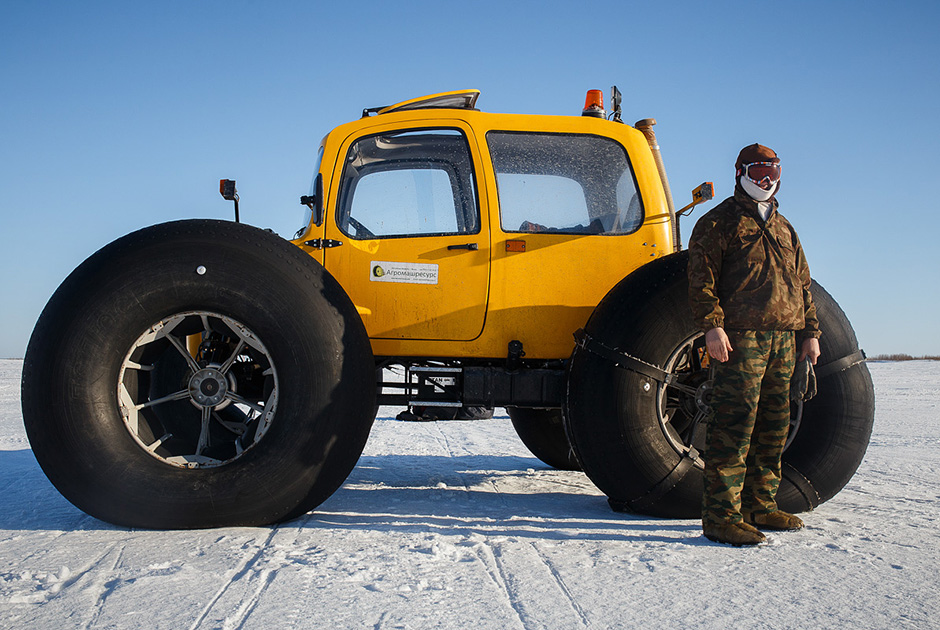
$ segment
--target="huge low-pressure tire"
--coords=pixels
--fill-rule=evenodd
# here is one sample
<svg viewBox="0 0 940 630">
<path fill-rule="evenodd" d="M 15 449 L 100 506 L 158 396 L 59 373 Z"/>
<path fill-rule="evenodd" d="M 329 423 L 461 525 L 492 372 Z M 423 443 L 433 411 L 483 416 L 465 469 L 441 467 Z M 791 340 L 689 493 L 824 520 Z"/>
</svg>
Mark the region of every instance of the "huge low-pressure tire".
<svg viewBox="0 0 940 630">
<path fill-rule="evenodd" d="M 374 363 L 367 335 L 355 309 L 338 283 L 317 263 L 290 243 L 257 228 L 222 221 L 194 220 L 156 225 L 123 237 L 91 256 L 64 281 L 44 310 L 29 342 L 22 379 L 23 417 L 33 452 L 49 479 L 68 500 L 91 516 L 119 525 L 150 528 L 194 528 L 266 524 L 298 516 L 318 505 L 340 486 L 358 460 L 372 425 L 375 390 Z"/>
<path fill-rule="evenodd" d="M 562 470 L 580 471 L 581 467 L 568 440 L 563 421 L 561 409 L 539 409 L 516 407 L 508 407 L 507 410 L 517 435 L 530 452 L 543 462 L 554 468 Z"/>
<path fill-rule="evenodd" d="M 614 287 L 596 308 L 585 328 L 586 336 L 573 353 L 570 364 L 565 419 L 568 436 L 586 474 L 608 496 L 614 509 L 664 517 L 693 518 L 700 516 L 704 463 L 699 452 L 703 449 L 711 383 L 702 333 L 694 327 L 688 302 L 687 251 L 658 260 L 637 270 Z M 794 406 L 777 502 L 783 510 L 803 512 L 834 496 L 848 482 L 860 464 L 870 438 L 874 412 L 874 396 L 870 374 L 861 359 L 853 329 L 841 309 L 822 287 L 814 283 L 812 290 L 822 333 L 817 397 L 804 404 Z"/>
</svg>

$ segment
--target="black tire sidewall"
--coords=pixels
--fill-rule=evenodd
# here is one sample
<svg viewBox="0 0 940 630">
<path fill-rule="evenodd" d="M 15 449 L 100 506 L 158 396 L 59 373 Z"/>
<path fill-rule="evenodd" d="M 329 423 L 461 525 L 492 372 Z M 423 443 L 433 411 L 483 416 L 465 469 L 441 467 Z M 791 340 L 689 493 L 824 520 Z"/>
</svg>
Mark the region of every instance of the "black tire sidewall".
<svg viewBox="0 0 940 630">
<path fill-rule="evenodd" d="M 604 358 L 577 347 L 570 362 L 566 415 L 569 435 L 586 474 L 614 503 L 626 504 L 643 497 L 678 465 L 682 457 L 667 441 L 658 419 L 659 390 L 656 381 L 634 371 L 619 368 Z M 696 332 L 689 309 L 686 284 L 683 280 L 688 254 L 682 252 L 642 267 L 615 286 L 599 304 L 585 327 L 586 332 L 609 347 L 616 348 L 656 366 L 664 366 L 674 350 Z M 677 518 L 692 518 L 700 513 L 702 472 L 694 465 L 665 497 L 642 511 L 650 515 Z"/>
<path fill-rule="evenodd" d="M 863 362 L 824 377 L 817 383 L 818 395 L 804 403 L 799 429 L 783 456 L 783 479 L 776 499 L 780 508 L 792 512 L 807 511 L 835 496 L 850 480 L 862 462 L 869 443 L 874 421 L 874 389 L 869 370 Z M 848 318 L 826 289 L 814 281 L 811 290 L 822 332 L 817 369 L 824 369 L 827 364 L 853 354 L 858 350 L 858 341 Z"/>
<path fill-rule="evenodd" d="M 580 471 L 581 467 L 569 443 L 564 424 L 561 409 L 541 409 L 517 407 L 507 407 L 507 411 L 517 435 L 530 452 L 547 465 L 560 470 Z"/>
<path fill-rule="evenodd" d="M 634 505 L 674 471 L 683 458 L 666 439 L 658 417 L 658 382 L 637 372 L 616 367 L 611 361 L 578 347 L 571 357 L 565 419 L 569 436 L 586 474 L 615 504 Z M 868 369 L 861 364 L 820 380 L 818 396 L 805 404 L 799 430 L 783 456 L 784 469 L 778 497 L 780 508 L 792 512 L 805 511 L 834 496 L 853 476 L 863 458 L 871 432 L 875 399 Z M 661 368 L 677 347 L 696 332 L 688 302 L 687 252 L 681 252 L 646 265 L 614 287 L 595 309 L 585 329 L 594 339 Z M 831 296 L 816 283 L 812 288 L 822 332 L 820 366 L 851 354 L 859 348 L 851 324 Z M 656 501 L 636 511 L 655 516 L 695 519 L 700 513 L 703 477 L 700 465 L 689 467 L 672 489 Z"/>
<path fill-rule="evenodd" d="M 324 270 L 296 247 L 267 232 L 241 225 L 214 221 L 183 221 L 140 230 L 105 247 L 74 271 L 49 302 L 33 334 L 24 364 L 23 391 L 24 420 L 34 453 L 53 484 L 80 509 L 110 522 L 131 526 L 185 528 L 269 523 L 315 506 L 339 487 L 355 463 L 367 438 L 374 404 L 373 364 L 366 334 L 347 296 Z M 279 393 L 275 417 L 265 437 L 234 462 L 220 467 L 185 470 L 167 464 L 147 454 L 129 434 L 118 411 L 117 386 L 121 366 L 129 349 L 145 330 L 167 316 L 188 311 L 204 311 L 232 317 L 254 332 L 266 347 L 278 373 Z"/>
</svg>

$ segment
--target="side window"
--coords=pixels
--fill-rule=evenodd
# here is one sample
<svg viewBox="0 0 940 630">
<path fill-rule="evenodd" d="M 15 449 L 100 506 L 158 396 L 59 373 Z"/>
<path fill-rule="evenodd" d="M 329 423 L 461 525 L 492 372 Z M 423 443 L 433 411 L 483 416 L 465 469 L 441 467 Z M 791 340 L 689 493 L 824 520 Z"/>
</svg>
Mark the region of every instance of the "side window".
<svg viewBox="0 0 940 630">
<path fill-rule="evenodd" d="M 590 221 L 583 187 L 575 179 L 557 175 L 502 173 L 497 172 L 501 217 L 501 222 L 504 231 L 543 231 L 550 228 L 559 228 L 563 226 L 588 225 Z M 544 229 L 537 229 L 540 224 Z"/>
<path fill-rule="evenodd" d="M 358 139 L 348 150 L 342 180 L 338 209 L 337 224 L 342 232 L 354 239 L 367 239 L 427 235 L 468 234 L 479 232 L 480 224 L 472 165 L 467 140 L 461 132 L 450 128 L 371 135 Z"/>
<path fill-rule="evenodd" d="M 643 209 L 626 152 L 620 144 L 608 138 L 581 134 L 560 134 L 505 132 L 488 132 L 487 140 L 496 175 L 502 230 L 508 232 L 552 232 L 586 234 L 625 234 L 637 230 L 643 222 Z"/>
</svg>

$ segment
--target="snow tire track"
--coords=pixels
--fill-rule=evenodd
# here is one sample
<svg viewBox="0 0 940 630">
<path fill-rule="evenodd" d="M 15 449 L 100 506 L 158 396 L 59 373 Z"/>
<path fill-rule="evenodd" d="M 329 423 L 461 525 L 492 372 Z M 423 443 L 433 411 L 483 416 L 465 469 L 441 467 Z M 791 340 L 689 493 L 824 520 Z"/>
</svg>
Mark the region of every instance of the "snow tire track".
<svg viewBox="0 0 940 630">
<path fill-rule="evenodd" d="M 226 617 L 222 627 L 226 630 L 235 630 L 243 627 L 245 622 L 260 600 L 261 596 L 271 583 L 276 575 L 276 570 L 270 569 L 260 571 L 252 570 L 262 559 L 278 531 L 278 527 L 274 526 L 264 541 L 256 550 L 250 551 L 245 556 L 241 568 L 229 573 L 224 583 L 204 608 L 191 626 L 189 630 L 198 630 L 209 617 L 212 610 L 232 587 L 246 576 L 250 578 L 254 574 L 261 574 L 261 583 L 254 593 L 242 602 L 236 609 L 234 619 Z M 218 628 L 211 621 L 209 627 Z"/>
<path fill-rule="evenodd" d="M 580 620 L 582 626 L 586 628 L 590 627 L 587 615 L 570 591 L 559 572 L 548 558 L 538 547 L 534 542 L 529 542 L 530 545 L 536 554 L 547 569 Z"/>
<path fill-rule="evenodd" d="M 387 611 L 383 611 L 380 616 L 379 619 L 373 627 L 373 630 L 382 630 L 385 619 L 389 613 Z"/>
<path fill-rule="evenodd" d="M 35 558 L 47 553 L 48 549 L 54 548 L 58 545 L 58 541 L 68 534 L 70 532 L 62 531 L 58 531 L 46 540 L 43 541 L 42 544 L 37 544 L 34 549 L 20 558 L 20 561 L 25 563 L 31 561 Z"/>
<path fill-rule="evenodd" d="M 451 458 L 458 457 L 450 441 L 443 429 L 440 421 L 433 422 L 435 431 L 439 438 L 435 438 L 441 445 Z M 462 454 L 465 455 L 472 455 L 472 453 L 465 448 L 461 446 Z"/>
<path fill-rule="evenodd" d="M 455 458 L 457 455 L 451 445 L 449 440 L 441 427 L 440 422 L 433 422 L 435 433 L 432 437 L 442 448 L 450 458 Z M 471 495 L 471 489 L 464 474 L 456 473 L 464 490 L 467 495 Z M 463 449 L 464 454 L 471 454 L 465 449 Z"/>
<path fill-rule="evenodd" d="M 87 576 L 93 577 L 93 571 L 102 564 L 107 557 L 111 554 L 118 545 L 111 545 L 101 556 L 80 568 L 77 572 L 72 574 L 59 583 L 55 585 L 51 591 L 51 595 L 50 599 L 57 597 Z M 120 549 L 123 551 L 123 544 Z"/>
<path fill-rule="evenodd" d="M 574 628 L 590 628 L 587 614 L 578 603 L 559 572 L 548 558 L 531 542 L 515 544 L 511 541 L 504 544 L 498 543 L 493 547 L 489 541 L 478 547 L 477 554 L 486 566 L 489 577 L 504 596 L 524 630 L 556 630 Z M 552 585 L 556 586 L 560 594 L 556 596 Z"/>
<path fill-rule="evenodd" d="M 95 603 L 91 617 L 83 626 L 87 630 L 94 627 L 104 610 L 105 602 L 121 582 L 120 577 L 111 577 L 120 575 L 119 569 L 126 548 L 126 544 L 122 544 L 117 550 L 114 560 L 105 575 L 98 577 L 96 585 L 100 591 L 97 599 Z M 117 546 L 112 546 L 105 555 L 99 560 L 98 564 L 104 561 L 105 558 L 112 553 Z"/>
<path fill-rule="evenodd" d="M 488 543 L 484 543 L 477 546 L 476 553 L 483 563 L 489 577 L 505 600 L 508 609 L 513 612 L 518 623 L 517 627 L 526 630 L 531 630 L 526 621 L 526 616 L 516 594 L 509 586 L 502 564 L 497 558 L 495 553 Z"/>
<path fill-rule="evenodd" d="M 466 448 L 461 446 L 462 455 L 459 455 L 451 445 L 451 442 L 442 428 L 440 420 L 433 423 L 438 437 L 434 437 L 451 459 L 462 456 L 471 456 L 475 454 Z M 487 483 L 491 486 L 493 493 L 499 500 L 502 505 L 510 508 L 510 504 L 499 488 L 497 481 L 492 478 L 488 478 Z M 465 475 L 458 473 L 461 479 L 461 483 L 469 495 L 472 491 L 470 484 L 467 483 Z"/>
<path fill-rule="evenodd" d="M 264 593 L 273 581 L 276 575 L 277 568 L 264 570 L 260 572 L 260 583 L 254 593 L 240 605 L 232 617 L 227 617 L 223 624 L 223 630 L 240 630 L 244 625 L 251 613 L 258 605 Z"/>
</svg>

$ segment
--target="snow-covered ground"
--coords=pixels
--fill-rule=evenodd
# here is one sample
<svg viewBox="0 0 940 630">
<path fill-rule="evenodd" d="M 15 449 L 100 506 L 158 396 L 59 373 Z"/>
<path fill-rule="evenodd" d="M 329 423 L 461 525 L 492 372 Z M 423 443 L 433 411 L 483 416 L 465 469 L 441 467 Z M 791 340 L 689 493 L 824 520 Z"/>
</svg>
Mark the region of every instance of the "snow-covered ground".
<svg viewBox="0 0 940 630">
<path fill-rule="evenodd" d="M 0 628 L 317 628 L 418 629 L 737 628 L 940 628 L 940 362 L 871 363 L 877 398 L 876 426 L 869 451 L 857 475 L 837 497 L 805 516 L 805 531 L 771 535 L 767 544 L 749 550 L 717 545 L 702 538 L 699 523 L 614 514 L 583 474 L 551 470 L 532 457 L 514 434 L 507 416 L 476 422 L 406 423 L 394 421 L 394 409 L 383 408 L 362 458 L 344 487 L 312 514 L 278 527 L 161 532 L 121 529 L 84 515 L 63 499 L 47 481 L 28 448 L 19 407 L 20 361 L 0 360 Z"/>
</svg>

